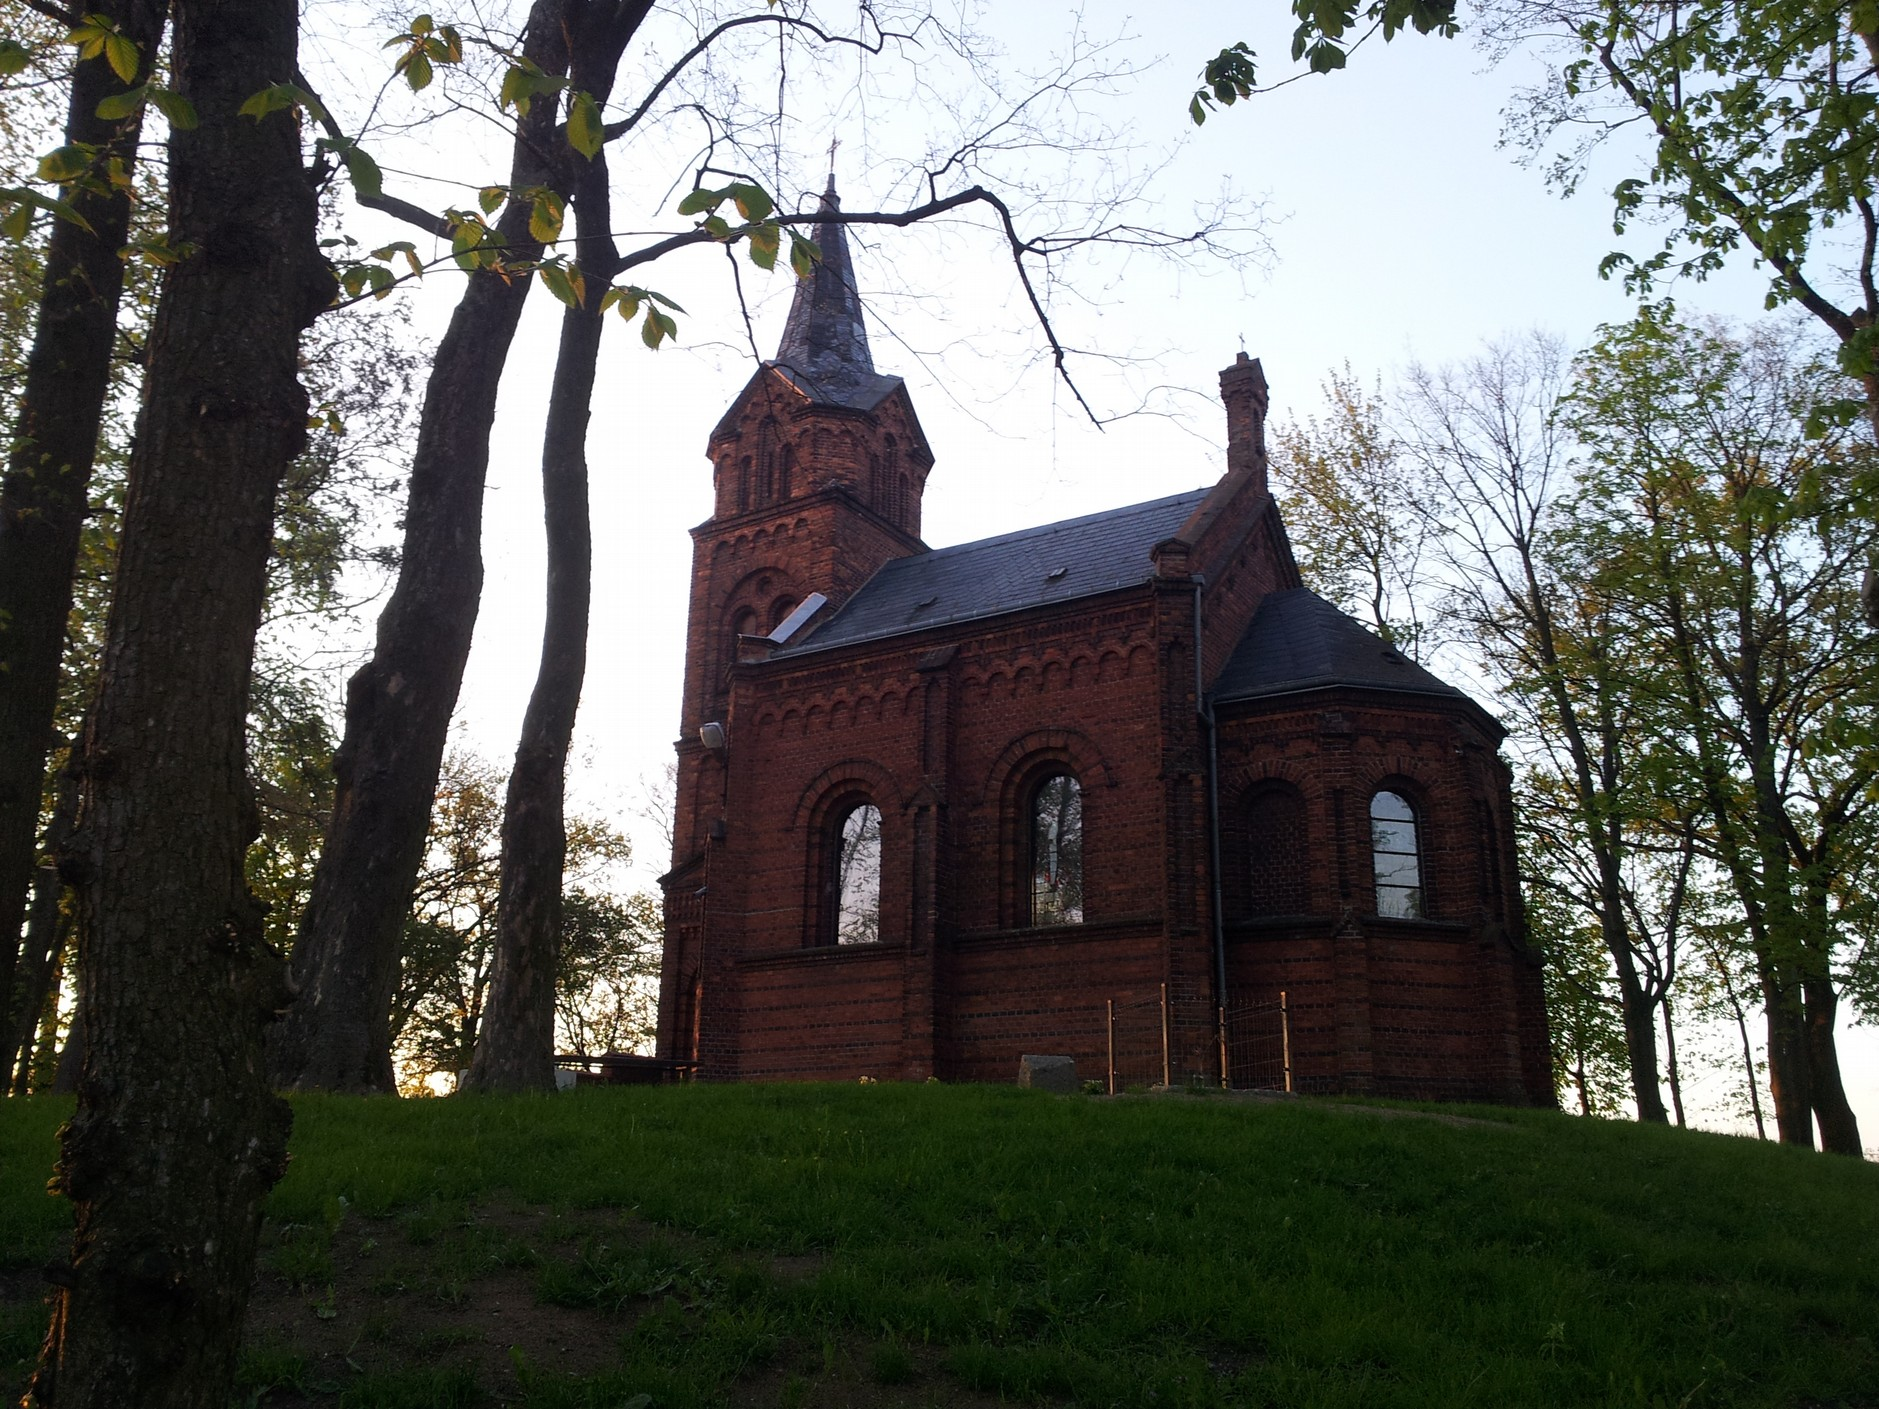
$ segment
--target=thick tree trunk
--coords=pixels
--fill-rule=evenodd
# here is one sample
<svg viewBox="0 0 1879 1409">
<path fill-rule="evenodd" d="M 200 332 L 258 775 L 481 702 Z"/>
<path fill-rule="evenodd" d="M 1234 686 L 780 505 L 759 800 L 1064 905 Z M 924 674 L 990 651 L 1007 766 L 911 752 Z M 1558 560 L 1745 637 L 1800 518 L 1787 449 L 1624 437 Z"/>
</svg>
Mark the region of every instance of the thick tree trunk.
<svg viewBox="0 0 1879 1409">
<path fill-rule="evenodd" d="M 1784 982 L 1773 964 L 1763 960 L 1761 977 L 1767 1034 L 1769 1084 L 1780 1142 L 1814 1148 L 1811 1086 L 1803 1007 L 1796 986 Z"/>
<path fill-rule="evenodd" d="M 438 776 L 477 617 L 483 573 L 479 537 L 490 436 L 501 373 L 532 278 L 481 270 L 472 274 L 433 362 L 414 453 L 399 580 L 378 624 L 375 655 L 348 683 L 345 735 L 335 758 L 336 801 L 293 958 L 298 1001 L 270 1043 L 270 1068 L 277 1085 L 362 1092 L 394 1090 L 388 1018 L 397 981 L 401 937 L 423 853 Z M 518 190 L 549 183 L 542 158 L 563 140 L 555 131 L 557 104 L 542 97 L 520 121 L 510 184 Z M 563 0 L 534 0 L 523 52 L 548 75 L 564 75 L 568 64 Z M 529 203 L 512 201 L 497 226 L 513 263 L 538 259 L 542 248 L 528 233 Z"/>
<path fill-rule="evenodd" d="M 64 1132 L 58 1182 L 77 1207 L 72 1261 L 50 1273 L 59 1288 L 49 1337 L 30 1393 L 39 1406 L 214 1406 L 228 1404 L 264 1195 L 284 1169 L 290 1113 L 265 1080 L 262 1028 L 287 1000 L 284 965 L 264 941 L 262 916 L 244 881 L 243 856 L 256 831 L 244 753 L 250 678 L 279 478 L 304 441 L 307 401 L 296 376 L 299 333 L 331 299 L 334 283 L 315 243 L 316 199 L 302 164 L 296 114 L 280 110 L 256 121 L 237 112 L 257 90 L 295 74 L 295 0 L 176 0 L 173 75 L 201 121 L 169 142 L 171 240 L 195 251 L 170 270 L 153 328 L 97 700 L 81 761 L 84 804 L 71 856 L 80 876 L 79 1010 L 87 1041 L 76 1114 Z"/>
<path fill-rule="evenodd" d="M 578 261 L 587 283 L 585 303 L 565 311 L 546 421 L 542 473 L 547 551 L 547 590 L 542 654 L 508 786 L 503 824 L 497 942 L 489 995 L 477 1040 L 467 1089 L 482 1091 L 553 1090 L 554 1000 L 561 927 L 566 840 L 564 818 L 566 766 L 584 677 L 591 591 L 591 532 L 586 441 L 603 324 L 600 300 L 620 261 L 612 240 L 607 166 L 604 150 L 589 162 L 570 156 Z M 605 102 L 625 43 L 646 12 L 644 4 L 583 6 L 571 72 L 574 86 Z"/>
<path fill-rule="evenodd" d="M 1864 1155 L 1857 1119 L 1844 1090 L 1837 1055 L 1834 1028 L 1837 1015 L 1837 996 L 1829 977 L 1810 978 L 1803 986 L 1804 1010 L 1813 1109 L 1818 1123 L 1822 1149 L 1863 1159 Z"/>
<path fill-rule="evenodd" d="M 131 207 L 129 187 L 103 182 L 99 191 L 70 187 L 63 194 L 92 229 L 56 220 L 48 243 L 37 321 L 4 479 L 0 481 L 0 678 L 7 682 L 0 694 L 0 1016 L 12 1011 L 17 931 L 32 877 L 46 764 L 52 746 L 60 663 L 73 593 L 73 579 L 110 372 Z M 101 147 L 100 161 L 115 159 L 134 170 L 141 119 L 101 120 L 96 105 L 127 88 L 102 56 L 75 62 L 63 141 Z M 158 0 L 103 0 L 86 10 L 111 20 L 139 48 L 139 82 L 148 76 L 162 33 L 166 6 Z"/>
</svg>

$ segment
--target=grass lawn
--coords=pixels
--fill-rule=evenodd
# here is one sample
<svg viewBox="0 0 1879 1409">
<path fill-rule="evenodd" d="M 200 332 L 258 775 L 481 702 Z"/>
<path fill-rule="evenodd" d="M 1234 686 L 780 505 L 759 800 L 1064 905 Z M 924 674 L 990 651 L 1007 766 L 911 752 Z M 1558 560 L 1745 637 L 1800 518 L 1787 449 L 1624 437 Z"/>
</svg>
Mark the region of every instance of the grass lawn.
<svg viewBox="0 0 1879 1409">
<path fill-rule="evenodd" d="M 539 1409 L 663 1409 L 716 1404 L 898 1406 L 1058 1402 L 1168 1406 L 1879 1406 L 1879 1167 L 1742 1140 L 1536 1113 L 1473 1109 L 1431 1114 L 1307 1101 L 1054 1097 L 1008 1088 L 880 1085 L 590 1089 L 551 1098 L 412 1101 L 298 1098 L 291 1170 L 272 1198 L 244 1359 L 242 1404 L 417 1409 L 508 1403 Z M 62 1102 L 0 1100 L 0 1389 L 18 1393 L 44 1322 L 37 1272 L 68 1226 L 65 1206 L 43 1194 Z"/>
</svg>

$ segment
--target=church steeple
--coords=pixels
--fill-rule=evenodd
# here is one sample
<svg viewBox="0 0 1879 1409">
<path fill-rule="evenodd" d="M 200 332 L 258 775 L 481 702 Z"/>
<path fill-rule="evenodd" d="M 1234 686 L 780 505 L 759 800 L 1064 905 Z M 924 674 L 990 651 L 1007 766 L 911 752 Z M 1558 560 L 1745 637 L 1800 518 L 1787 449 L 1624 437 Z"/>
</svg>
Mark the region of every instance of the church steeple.
<svg viewBox="0 0 1879 1409">
<path fill-rule="evenodd" d="M 808 275 L 799 280 L 774 363 L 801 378 L 834 392 L 875 376 L 844 226 L 839 220 L 818 219 L 812 231 L 822 256 Z M 832 172 L 819 204 L 820 215 L 839 214 L 839 201 Z"/>
</svg>

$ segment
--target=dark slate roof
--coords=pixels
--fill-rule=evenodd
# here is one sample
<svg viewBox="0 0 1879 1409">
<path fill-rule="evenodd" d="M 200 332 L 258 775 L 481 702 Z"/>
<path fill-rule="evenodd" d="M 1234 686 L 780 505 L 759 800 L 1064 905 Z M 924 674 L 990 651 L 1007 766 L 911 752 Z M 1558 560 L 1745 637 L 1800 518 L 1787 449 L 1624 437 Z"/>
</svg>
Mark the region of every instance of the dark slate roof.
<svg viewBox="0 0 1879 1409">
<path fill-rule="evenodd" d="M 1353 618 L 1304 587 L 1268 594 L 1215 684 L 1215 700 L 1222 702 L 1338 685 L 1466 697 L 1407 658 Z"/>
<path fill-rule="evenodd" d="M 972 620 L 1095 594 L 1146 580 L 1154 571 L 1149 555 L 1153 546 L 1175 535 L 1210 490 L 1201 490 L 889 561 L 842 608 L 799 643 L 776 651 L 777 658 L 883 638 L 940 624 Z"/>
<path fill-rule="evenodd" d="M 902 382 L 898 377 L 880 375 L 874 370 L 844 224 L 823 219 L 813 226 L 813 236 L 823 255 L 807 276 L 799 279 L 777 355 L 767 364 L 784 373 L 810 400 L 870 411 Z M 832 174 L 818 209 L 824 214 L 840 213 L 839 201 Z"/>
</svg>

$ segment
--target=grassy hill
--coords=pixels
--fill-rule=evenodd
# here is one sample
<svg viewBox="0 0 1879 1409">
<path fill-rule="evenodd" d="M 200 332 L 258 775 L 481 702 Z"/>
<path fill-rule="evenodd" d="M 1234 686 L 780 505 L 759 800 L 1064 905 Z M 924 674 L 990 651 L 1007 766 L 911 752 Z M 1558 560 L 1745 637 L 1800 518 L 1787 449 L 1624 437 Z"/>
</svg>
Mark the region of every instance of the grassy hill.
<svg viewBox="0 0 1879 1409">
<path fill-rule="evenodd" d="M 1879 1166 L 1720 1137 L 1506 1110 L 1407 1111 L 1315 1102 L 1182 1097 L 1056 1098 L 1006 1088 L 865 1085 L 588 1090 L 547 1099 L 297 1100 L 292 1168 L 272 1199 L 244 1366 L 244 1403 L 419 1409 L 502 1403 L 545 1409 L 627 1409 L 718 1404 L 885 1406 L 1039 1401 L 1158 1406 L 1656 1405 L 1879 1406 Z M 56 1245 L 66 1213 L 43 1193 L 60 1103 L 0 1101 L 0 1366 L 16 1391 L 43 1323 L 36 1269 Z"/>
</svg>

